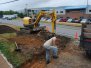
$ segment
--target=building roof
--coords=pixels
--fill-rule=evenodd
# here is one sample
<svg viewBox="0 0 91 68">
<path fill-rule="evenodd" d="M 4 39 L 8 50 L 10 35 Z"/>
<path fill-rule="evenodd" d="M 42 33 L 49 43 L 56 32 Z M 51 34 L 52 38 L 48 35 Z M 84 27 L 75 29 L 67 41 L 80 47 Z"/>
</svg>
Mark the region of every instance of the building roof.
<svg viewBox="0 0 91 68">
<path fill-rule="evenodd" d="M 66 10 L 73 9 L 86 9 L 88 7 L 85 5 L 83 6 L 72 6 L 63 8 Z"/>
<path fill-rule="evenodd" d="M 57 9 L 62 9 L 62 8 L 66 10 L 70 10 L 74 9 L 72 10 L 77 9 L 86 9 L 87 8 L 87 5 L 79 5 L 81 6 L 65 6 L 53 7 L 46 7 L 38 8 L 34 8 L 36 11 L 36 9 L 39 10 L 44 10 Z M 88 5 L 90 8 L 91 6 L 91 5 Z"/>
</svg>

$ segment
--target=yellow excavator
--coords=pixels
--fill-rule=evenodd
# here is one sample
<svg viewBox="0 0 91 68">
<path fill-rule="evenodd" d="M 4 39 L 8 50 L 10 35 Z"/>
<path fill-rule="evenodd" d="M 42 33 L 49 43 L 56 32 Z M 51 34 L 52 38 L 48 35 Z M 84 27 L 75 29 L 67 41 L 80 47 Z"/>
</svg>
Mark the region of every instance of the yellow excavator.
<svg viewBox="0 0 91 68">
<path fill-rule="evenodd" d="M 47 12 L 45 11 L 40 11 L 39 14 L 38 14 L 36 19 L 35 20 L 34 22 L 33 19 L 28 17 L 27 19 L 30 19 L 28 20 L 30 21 L 27 20 L 27 22 L 25 17 L 24 19 L 24 23 L 23 21 L 24 28 L 21 28 L 21 29 L 24 33 L 26 30 L 27 33 L 38 32 L 42 30 L 46 30 L 46 26 L 40 26 L 40 23 L 39 23 L 42 17 L 47 16 L 45 15 L 50 15 L 51 16 L 52 26 L 52 32 L 54 33 L 56 29 L 56 12 L 54 11 L 50 12 L 52 11 Z"/>
</svg>

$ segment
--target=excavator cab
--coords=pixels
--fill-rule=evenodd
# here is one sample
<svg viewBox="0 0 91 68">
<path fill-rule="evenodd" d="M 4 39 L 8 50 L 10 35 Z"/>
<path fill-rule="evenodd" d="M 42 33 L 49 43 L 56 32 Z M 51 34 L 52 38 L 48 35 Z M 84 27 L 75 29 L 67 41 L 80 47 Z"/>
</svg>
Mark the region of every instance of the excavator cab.
<svg viewBox="0 0 91 68">
<path fill-rule="evenodd" d="M 28 17 L 24 17 L 23 20 L 23 25 L 26 26 L 30 24 L 31 24 L 31 22 L 32 18 Z"/>
</svg>

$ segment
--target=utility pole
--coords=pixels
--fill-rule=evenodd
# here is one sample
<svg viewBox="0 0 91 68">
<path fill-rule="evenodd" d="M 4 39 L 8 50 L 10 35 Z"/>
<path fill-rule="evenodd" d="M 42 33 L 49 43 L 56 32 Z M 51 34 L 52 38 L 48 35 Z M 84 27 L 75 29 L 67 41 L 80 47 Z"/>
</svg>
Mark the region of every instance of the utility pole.
<svg viewBox="0 0 91 68">
<path fill-rule="evenodd" d="M 90 17 L 89 12 L 89 3 L 88 5 L 89 1 L 88 3 L 89 0 L 87 0 L 87 11 L 88 17 L 87 15 L 88 19 Z"/>
<path fill-rule="evenodd" d="M 25 11 L 28 18 L 28 7 L 27 9 L 28 4 L 24 4 L 26 5 L 26 11 Z"/>
<path fill-rule="evenodd" d="M 87 15 L 88 13 L 88 0 L 87 1 Z"/>
</svg>

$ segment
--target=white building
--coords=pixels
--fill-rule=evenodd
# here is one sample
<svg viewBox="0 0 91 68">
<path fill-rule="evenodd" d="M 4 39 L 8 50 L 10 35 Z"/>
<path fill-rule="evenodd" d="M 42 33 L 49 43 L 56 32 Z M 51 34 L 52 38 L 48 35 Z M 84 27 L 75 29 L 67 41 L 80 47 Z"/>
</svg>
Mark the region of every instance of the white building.
<svg viewBox="0 0 91 68">
<path fill-rule="evenodd" d="M 58 15 L 65 15 L 66 13 L 65 9 L 63 8 L 65 7 L 58 7 L 56 8 L 55 8 L 57 16 Z"/>
<path fill-rule="evenodd" d="M 62 17 L 66 17 L 64 18 L 68 17 L 75 18 L 85 17 L 86 18 L 91 17 L 91 5 L 86 6 L 88 5 L 82 5 L 78 6 L 65 6 L 55 7 L 51 7 L 37 8 L 28 9 L 31 10 L 27 12 L 29 12 L 29 15 L 34 14 L 32 13 L 36 14 L 40 13 L 38 12 L 42 10 L 44 11 L 48 11 L 48 12 L 54 9 L 55 10 L 57 15 L 60 17 L 61 16 Z"/>
<path fill-rule="evenodd" d="M 86 14 L 91 14 L 91 6 L 87 6 L 86 10 Z"/>
</svg>

